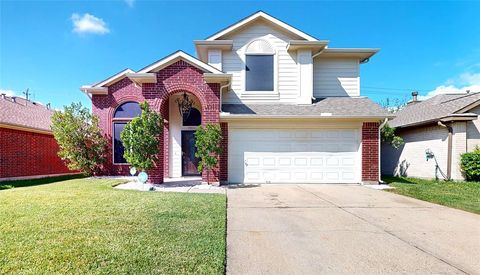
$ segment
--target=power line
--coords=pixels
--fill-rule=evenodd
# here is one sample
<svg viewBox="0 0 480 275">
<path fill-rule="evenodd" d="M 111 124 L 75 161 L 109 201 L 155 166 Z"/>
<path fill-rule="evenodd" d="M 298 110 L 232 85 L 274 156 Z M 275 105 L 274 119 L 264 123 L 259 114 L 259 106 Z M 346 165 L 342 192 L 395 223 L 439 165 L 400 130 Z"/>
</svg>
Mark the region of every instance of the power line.
<svg viewBox="0 0 480 275">
<path fill-rule="evenodd" d="M 412 90 L 418 91 L 422 91 L 426 92 L 434 90 L 435 89 L 423 89 L 405 88 L 393 88 L 381 87 L 365 86 L 361 86 L 361 88 L 372 89 L 385 90 L 389 90 L 406 91 L 414 91 Z"/>
</svg>

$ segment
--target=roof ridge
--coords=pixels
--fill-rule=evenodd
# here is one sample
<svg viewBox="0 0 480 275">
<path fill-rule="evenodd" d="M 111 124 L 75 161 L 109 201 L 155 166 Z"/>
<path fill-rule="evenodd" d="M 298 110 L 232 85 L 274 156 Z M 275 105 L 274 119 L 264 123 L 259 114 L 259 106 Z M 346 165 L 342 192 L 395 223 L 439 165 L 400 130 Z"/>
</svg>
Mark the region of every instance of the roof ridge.
<svg viewBox="0 0 480 275">
<path fill-rule="evenodd" d="M 474 94 L 478 94 L 476 93 L 471 93 L 463 95 L 461 94 L 457 94 L 461 96 L 451 99 L 450 99 L 440 102 L 441 104 L 457 100 L 463 98 L 474 95 Z M 452 95 L 457 95 L 455 94 L 449 94 Z"/>
</svg>

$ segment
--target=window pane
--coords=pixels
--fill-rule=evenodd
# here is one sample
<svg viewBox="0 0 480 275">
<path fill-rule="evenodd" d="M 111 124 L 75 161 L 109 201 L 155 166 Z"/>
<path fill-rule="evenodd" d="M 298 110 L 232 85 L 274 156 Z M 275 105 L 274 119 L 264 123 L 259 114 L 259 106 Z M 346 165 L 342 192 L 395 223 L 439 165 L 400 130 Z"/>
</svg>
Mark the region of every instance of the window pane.
<svg viewBox="0 0 480 275">
<path fill-rule="evenodd" d="M 274 55 L 246 55 L 246 91 L 273 91 L 273 61 Z"/>
<path fill-rule="evenodd" d="M 140 103 L 134 102 L 126 102 L 118 107 L 115 112 L 114 117 L 117 118 L 133 118 L 141 115 L 141 111 L 139 104 Z"/>
<path fill-rule="evenodd" d="M 126 123 L 114 123 L 114 142 L 113 147 L 114 163 L 127 163 L 123 156 L 125 149 L 122 142 L 121 143 L 120 135 L 121 131 L 125 128 Z"/>
<path fill-rule="evenodd" d="M 191 111 L 188 117 L 184 116 L 183 119 L 183 126 L 197 126 L 201 124 L 201 114 L 199 110 L 195 108 L 192 107 Z"/>
</svg>

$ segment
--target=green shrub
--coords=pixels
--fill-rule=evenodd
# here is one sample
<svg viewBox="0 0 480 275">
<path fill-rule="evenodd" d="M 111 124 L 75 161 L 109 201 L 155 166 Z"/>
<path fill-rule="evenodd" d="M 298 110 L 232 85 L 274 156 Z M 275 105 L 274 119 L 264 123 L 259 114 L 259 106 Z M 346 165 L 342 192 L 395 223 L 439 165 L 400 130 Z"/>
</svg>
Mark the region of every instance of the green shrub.
<svg viewBox="0 0 480 275">
<path fill-rule="evenodd" d="M 198 171 L 200 172 L 207 171 L 207 182 L 210 183 L 210 171 L 217 165 L 219 156 L 222 152 L 221 143 L 222 138 L 221 129 L 218 124 L 206 124 L 205 127 L 201 126 L 198 127 L 195 133 L 197 151 L 195 152 L 195 156 L 199 158 Z"/>
<path fill-rule="evenodd" d="M 52 129 L 54 137 L 59 146 L 59 150 L 58 154 L 61 159 L 65 161 L 70 170 L 79 170 L 85 175 L 91 175 L 95 172 L 100 170 L 105 158 L 106 140 L 103 136 L 96 116 L 91 114 L 89 109 L 85 107 L 80 103 L 73 103 L 69 106 L 65 106 L 63 111 L 57 111 L 53 114 L 51 119 L 52 123 Z"/>
<path fill-rule="evenodd" d="M 125 148 L 124 157 L 129 164 L 143 171 L 147 171 L 155 167 L 155 162 L 158 161 L 158 154 L 160 153 L 159 138 L 163 131 L 163 118 L 159 113 L 150 109 L 149 105 L 146 101 L 140 104 L 142 112 L 140 116 L 135 118 L 126 125 L 120 135 L 120 136 Z"/>
<path fill-rule="evenodd" d="M 465 177 L 467 181 L 480 181 L 480 148 L 477 146 L 473 152 L 471 152 L 465 153 L 461 155 L 461 168 Z"/>
</svg>

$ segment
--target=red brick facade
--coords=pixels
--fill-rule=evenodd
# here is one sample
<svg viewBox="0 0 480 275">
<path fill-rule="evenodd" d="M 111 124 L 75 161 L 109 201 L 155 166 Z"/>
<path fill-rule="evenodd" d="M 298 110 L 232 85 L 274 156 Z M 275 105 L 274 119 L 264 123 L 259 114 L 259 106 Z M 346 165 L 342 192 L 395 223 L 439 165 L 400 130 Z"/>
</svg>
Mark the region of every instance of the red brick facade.
<svg viewBox="0 0 480 275">
<path fill-rule="evenodd" d="M 0 128 L 0 178 L 23 177 L 37 176 L 59 174 L 71 173 L 62 160 L 58 157 L 57 153 L 59 149 L 57 143 L 52 135 L 10 129 L 4 128 Z"/>
<path fill-rule="evenodd" d="M 362 181 L 367 182 L 378 182 L 379 178 L 379 123 L 373 122 L 364 122 L 362 128 Z"/>
<path fill-rule="evenodd" d="M 224 122 L 220 123 L 220 124 L 222 136 L 221 146 L 222 150 L 222 153 L 219 160 L 219 181 L 222 182 L 227 182 L 228 180 L 228 123 L 222 123 Z"/>
<path fill-rule="evenodd" d="M 129 101 L 133 101 L 140 102 L 147 101 L 153 110 L 160 112 L 165 120 L 164 133 L 159 141 L 160 153 L 159 160 L 156 164 L 156 168 L 149 172 L 152 182 L 159 183 L 163 182 L 164 175 L 168 175 L 169 168 L 168 151 L 168 140 L 169 136 L 168 129 L 168 100 L 170 95 L 177 93 L 188 92 L 196 96 L 199 100 L 202 106 L 202 124 L 211 123 L 219 123 L 219 98 L 220 84 L 206 84 L 203 76 L 203 72 L 197 68 L 184 61 L 179 61 L 155 73 L 157 77 L 157 83 L 145 84 L 141 86 L 135 85 L 130 79 L 125 78 L 108 87 L 108 95 L 94 95 L 92 98 L 92 107 L 93 113 L 99 116 L 101 129 L 104 129 L 104 133 L 106 137 L 110 142 L 108 161 L 105 166 L 104 174 L 119 175 L 128 175 L 128 165 L 118 165 L 112 163 L 111 146 L 112 137 L 113 115 L 116 108 L 123 103 Z M 210 176 L 210 182 L 218 182 L 218 168 Z M 207 182 L 207 174 L 203 172 L 202 179 Z"/>
<path fill-rule="evenodd" d="M 210 175 L 210 179 L 207 179 L 207 173 L 202 174 L 203 181 L 218 182 L 228 182 L 228 123 L 219 122 L 219 100 L 220 84 L 207 84 L 201 70 L 184 61 L 179 61 L 156 72 L 157 83 L 138 85 L 134 84 L 129 78 L 125 78 L 108 87 L 108 95 L 92 95 L 92 110 L 100 119 L 100 126 L 109 142 L 109 155 L 103 173 L 107 175 L 128 175 L 129 165 L 112 163 L 112 132 L 114 119 L 113 115 L 118 106 L 128 101 L 142 102 L 147 101 L 153 110 L 160 112 L 164 119 L 164 133 L 159 140 L 160 156 L 155 168 L 149 172 L 150 180 L 155 183 L 162 183 L 164 177 L 168 177 L 170 167 L 169 166 L 169 98 L 172 94 L 187 92 L 197 97 L 201 104 L 202 124 L 211 123 L 220 123 L 221 128 L 223 137 L 222 144 L 223 153 L 220 158 L 218 167 Z M 378 150 L 379 139 L 378 132 L 379 123 L 369 122 L 363 123 L 362 132 L 362 181 L 369 182 L 377 182 L 379 177 Z"/>
</svg>

